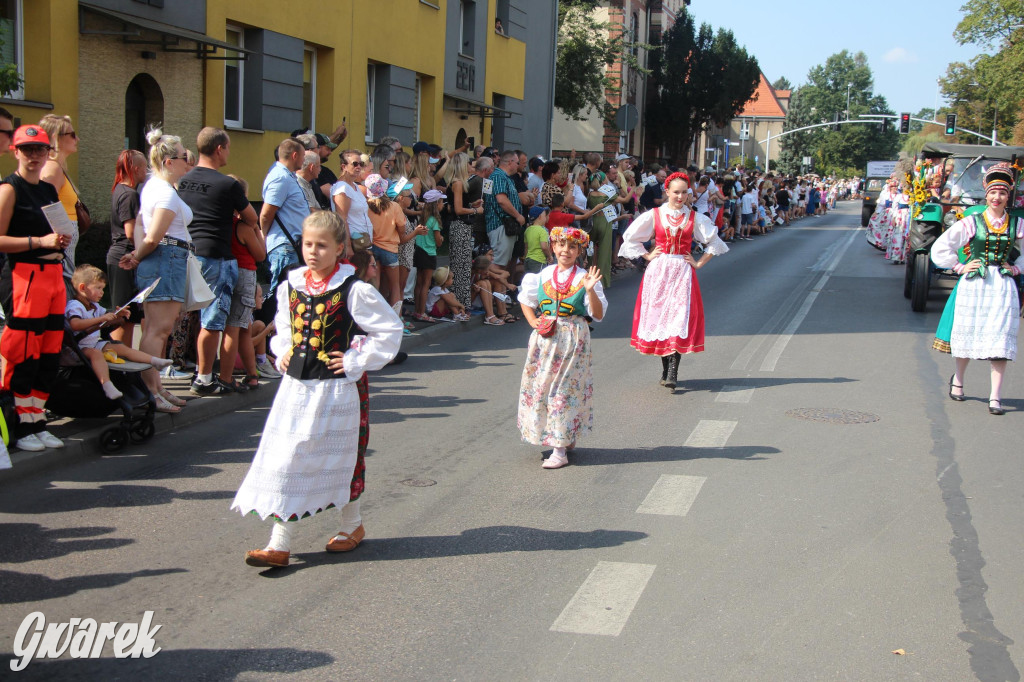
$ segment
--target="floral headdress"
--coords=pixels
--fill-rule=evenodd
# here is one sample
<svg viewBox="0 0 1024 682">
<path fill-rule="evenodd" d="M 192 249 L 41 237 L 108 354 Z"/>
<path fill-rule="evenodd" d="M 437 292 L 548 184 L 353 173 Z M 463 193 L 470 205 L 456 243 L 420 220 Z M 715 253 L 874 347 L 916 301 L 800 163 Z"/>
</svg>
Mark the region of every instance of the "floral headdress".
<svg viewBox="0 0 1024 682">
<path fill-rule="evenodd" d="M 551 241 L 564 241 L 577 244 L 582 248 L 586 248 L 589 244 L 590 240 L 589 235 L 581 229 L 573 227 L 556 227 L 551 230 L 549 237 Z"/>
<path fill-rule="evenodd" d="M 1014 174 L 1013 170 L 1009 164 L 1005 162 L 1000 162 L 991 167 L 985 174 L 984 179 L 986 194 L 994 189 L 1000 188 L 1005 190 L 1008 193 L 1012 191 Z"/>
</svg>

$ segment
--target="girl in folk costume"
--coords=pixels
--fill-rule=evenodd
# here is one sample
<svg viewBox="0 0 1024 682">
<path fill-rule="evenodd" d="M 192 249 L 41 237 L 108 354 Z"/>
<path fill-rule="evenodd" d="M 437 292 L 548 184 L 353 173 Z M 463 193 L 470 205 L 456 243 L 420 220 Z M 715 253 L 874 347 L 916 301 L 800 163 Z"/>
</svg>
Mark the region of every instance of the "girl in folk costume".
<svg viewBox="0 0 1024 682">
<path fill-rule="evenodd" d="M 869 221 L 867 228 L 867 240 L 869 244 L 878 249 L 884 251 L 888 245 L 884 241 L 889 228 L 890 220 L 888 209 L 888 205 L 891 199 L 891 193 L 890 184 L 888 182 L 880 192 L 876 203 L 876 207 Z"/>
<path fill-rule="evenodd" d="M 365 422 L 365 385 L 359 385 L 367 371 L 380 370 L 397 355 L 402 336 L 402 323 L 387 303 L 370 284 L 357 279 L 353 266 L 341 263 L 346 228 L 343 219 L 331 212 L 315 212 L 304 220 L 301 246 L 306 266 L 289 272 L 286 285 L 278 288 L 277 334 L 271 342 L 283 376 L 252 465 L 233 502 L 232 509 L 275 521 L 270 541 L 264 549 L 246 552 L 246 564 L 259 567 L 288 565 L 294 522 L 334 506 L 342 506 L 341 530 L 326 545 L 328 552 L 350 551 L 364 538 L 358 499 L 364 487 L 363 455 L 368 434 Z"/>
<path fill-rule="evenodd" d="M 970 359 L 990 360 L 990 385 L 989 412 L 994 415 L 1005 414 L 1001 404 L 1001 386 L 1007 360 L 1015 360 L 1019 320 L 1019 303 L 1016 279 L 1024 265 L 1024 256 L 1018 255 L 1014 262 L 1009 261 L 1013 248 L 1020 250 L 1024 221 L 1009 214 L 1006 209 L 1014 182 L 1013 168 L 1001 162 L 989 169 L 985 176 L 987 210 L 959 220 L 937 239 L 931 250 L 931 258 L 938 267 L 954 269 L 961 276 L 941 318 L 933 347 L 954 355 L 955 371 L 949 382 L 949 397 L 955 401 L 964 401 L 964 375 Z M 966 262 L 960 263 L 958 249 L 963 249 Z"/>
<path fill-rule="evenodd" d="M 910 224 L 910 199 L 905 181 L 901 181 L 898 192 L 893 195 L 891 212 L 892 220 L 886 252 L 886 258 L 898 265 L 903 263 L 906 258 L 906 252 L 908 245 L 908 236 Z"/>
<path fill-rule="evenodd" d="M 590 331 L 585 315 L 596 321 L 603 319 L 607 306 L 601 282 L 601 271 L 595 266 L 586 271 L 575 264 L 589 243 L 589 235 L 577 228 L 555 227 L 550 234 L 550 243 L 557 262 L 538 272 L 524 275 L 518 296 L 525 318 L 534 329 L 530 337 L 521 385 L 517 422 L 524 441 L 536 445 L 554 446 L 553 453 L 541 464 L 546 469 L 556 469 L 568 464 L 567 451 L 574 449 L 577 437 L 592 430 L 592 364 Z"/>
<path fill-rule="evenodd" d="M 619 255 L 628 258 L 644 257 L 649 263 L 643 278 L 635 307 L 631 345 L 643 354 L 660 356 L 662 360 L 661 384 L 674 392 L 681 354 L 702 352 L 704 348 L 704 315 L 699 285 L 694 271 L 704 266 L 713 256 L 726 253 L 729 249 L 718 236 L 715 226 L 706 216 L 700 215 L 685 206 L 688 186 L 687 175 L 675 172 L 665 180 L 666 203 L 641 215 L 625 232 Z M 705 246 L 704 254 L 697 260 L 690 254 L 693 241 Z M 656 246 L 649 254 L 644 243 L 654 238 Z"/>
</svg>

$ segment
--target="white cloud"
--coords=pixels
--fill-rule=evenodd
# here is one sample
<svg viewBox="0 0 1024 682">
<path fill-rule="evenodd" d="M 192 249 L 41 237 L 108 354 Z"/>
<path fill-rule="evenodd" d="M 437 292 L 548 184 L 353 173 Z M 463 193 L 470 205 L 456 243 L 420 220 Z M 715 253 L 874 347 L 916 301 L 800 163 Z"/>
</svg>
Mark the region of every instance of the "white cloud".
<svg viewBox="0 0 1024 682">
<path fill-rule="evenodd" d="M 914 63 L 918 62 L 917 54 L 902 47 L 896 47 L 886 52 L 883 58 L 885 62 L 892 63 Z"/>
</svg>

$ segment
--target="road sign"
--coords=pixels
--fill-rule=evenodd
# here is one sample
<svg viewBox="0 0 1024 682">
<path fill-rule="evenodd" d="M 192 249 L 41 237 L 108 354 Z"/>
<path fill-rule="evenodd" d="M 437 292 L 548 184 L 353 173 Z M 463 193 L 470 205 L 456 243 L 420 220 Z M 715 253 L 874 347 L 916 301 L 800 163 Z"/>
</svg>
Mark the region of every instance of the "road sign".
<svg viewBox="0 0 1024 682">
<path fill-rule="evenodd" d="M 619 107 L 616 112 L 615 119 L 616 127 L 621 131 L 629 131 L 634 129 L 639 123 L 639 111 L 635 105 L 627 103 Z"/>
</svg>

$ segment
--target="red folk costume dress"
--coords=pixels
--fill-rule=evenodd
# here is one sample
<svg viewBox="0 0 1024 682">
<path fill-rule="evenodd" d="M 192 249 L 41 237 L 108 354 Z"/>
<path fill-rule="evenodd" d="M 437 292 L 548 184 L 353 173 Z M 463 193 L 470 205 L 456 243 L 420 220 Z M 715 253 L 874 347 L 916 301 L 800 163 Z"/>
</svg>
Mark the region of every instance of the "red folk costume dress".
<svg viewBox="0 0 1024 682">
<path fill-rule="evenodd" d="M 654 239 L 663 254 L 650 262 L 642 280 L 635 307 L 631 345 L 642 354 L 665 357 L 675 353 L 684 354 L 704 351 L 704 316 L 699 284 L 691 266 L 683 257 L 690 252 L 693 240 L 703 245 L 708 253 L 716 256 L 728 252 L 728 248 L 717 235 L 717 229 L 709 218 L 687 208 L 672 211 L 667 204 L 644 213 L 631 224 L 624 234 L 619 256 L 629 258 L 643 257 L 647 252 L 644 243 Z"/>
</svg>

